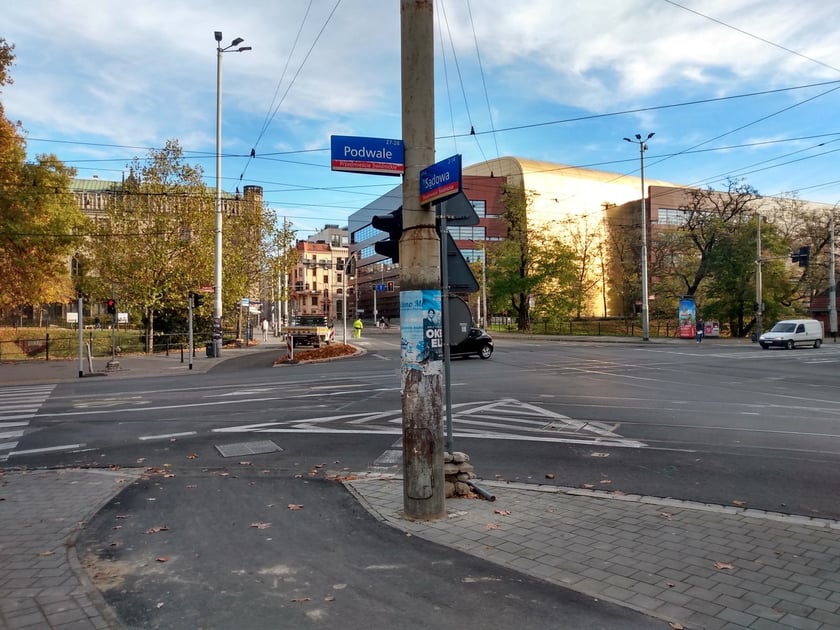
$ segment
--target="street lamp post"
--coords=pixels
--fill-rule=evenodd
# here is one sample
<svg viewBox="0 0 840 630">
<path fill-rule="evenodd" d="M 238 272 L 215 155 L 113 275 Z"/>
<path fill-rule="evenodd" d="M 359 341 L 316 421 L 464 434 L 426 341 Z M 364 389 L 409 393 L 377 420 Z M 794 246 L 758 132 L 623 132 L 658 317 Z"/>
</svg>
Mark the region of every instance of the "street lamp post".
<svg viewBox="0 0 840 630">
<path fill-rule="evenodd" d="M 649 341 L 649 308 L 648 285 L 648 265 L 647 242 L 647 221 L 646 198 L 644 167 L 644 153 L 647 148 L 646 142 L 655 135 L 652 131 L 646 138 L 642 139 L 641 134 L 635 134 L 635 140 L 625 137 L 624 140 L 633 143 L 638 143 L 640 148 L 640 153 L 641 169 L 640 173 L 641 183 L 641 263 L 642 285 L 642 335 L 643 341 Z"/>
<path fill-rule="evenodd" d="M 217 74 L 216 123 L 216 170 L 215 203 L 215 232 L 214 255 L 215 260 L 214 287 L 214 327 L 218 326 L 219 335 L 221 335 L 221 321 L 223 308 L 222 301 L 222 229 L 223 219 L 222 215 L 221 182 L 221 145 L 222 133 L 221 129 L 222 113 L 222 54 L 226 52 L 241 52 L 251 50 L 251 46 L 240 46 L 244 39 L 236 37 L 226 48 L 221 45 L 223 35 L 221 31 L 215 31 L 214 35 L 217 43 Z M 219 357 L 221 346 L 221 336 L 214 340 L 214 356 Z"/>
</svg>

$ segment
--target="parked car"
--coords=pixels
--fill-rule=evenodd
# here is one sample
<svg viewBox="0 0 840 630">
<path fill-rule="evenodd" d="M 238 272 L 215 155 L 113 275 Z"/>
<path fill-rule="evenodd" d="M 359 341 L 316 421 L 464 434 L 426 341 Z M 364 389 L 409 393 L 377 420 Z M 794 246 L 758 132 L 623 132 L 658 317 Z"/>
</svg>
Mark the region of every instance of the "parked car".
<svg viewBox="0 0 840 630">
<path fill-rule="evenodd" d="M 771 346 L 778 346 L 791 349 L 798 345 L 811 345 L 815 348 L 819 348 L 823 341 L 824 334 L 822 321 L 811 319 L 798 319 L 796 320 L 785 320 L 777 322 L 770 330 L 759 337 L 759 343 L 763 349 L 767 349 Z"/>
<path fill-rule="evenodd" d="M 477 328 L 471 328 L 470 332 L 465 340 L 457 344 L 450 346 L 450 357 L 476 355 L 482 359 L 489 359 L 493 352 L 494 346 L 492 337 L 484 330 Z"/>
</svg>

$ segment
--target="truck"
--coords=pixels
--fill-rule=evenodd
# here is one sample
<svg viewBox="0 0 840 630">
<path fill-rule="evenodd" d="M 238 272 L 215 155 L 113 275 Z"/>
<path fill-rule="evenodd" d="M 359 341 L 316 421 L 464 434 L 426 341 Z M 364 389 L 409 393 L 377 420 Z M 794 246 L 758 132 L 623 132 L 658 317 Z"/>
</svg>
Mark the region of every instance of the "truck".
<svg viewBox="0 0 840 630">
<path fill-rule="evenodd" d="M 284 337 L 291 336 L 295 346 L 307 345 L 317 348 L 322 345 L 328 345 L 334 341 L 334 327 L 328 320 L 326 316 L 320 315 L 301 315 L 292 317 L 288 325 L 281 327 L 281 333 Z"/>
</svg>

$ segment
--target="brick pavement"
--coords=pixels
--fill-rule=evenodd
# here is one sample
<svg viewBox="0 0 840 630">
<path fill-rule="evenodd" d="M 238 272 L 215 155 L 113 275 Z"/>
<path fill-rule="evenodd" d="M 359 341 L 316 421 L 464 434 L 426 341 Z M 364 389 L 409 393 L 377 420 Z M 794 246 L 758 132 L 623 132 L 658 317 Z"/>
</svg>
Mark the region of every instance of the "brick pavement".
<svg viewBox="0 0 840 630">
<path fill-rule="evenodd" d="M 840 629 L 840 522 L 777 514 L 742 508 L 567 488 L 493 482 L 478 482 L 496 496 L 496 501 L 457 499 L 447 501 L 448 519 L 434 522 L 413 522 L 401 517 L 403 492 L 401 479 L 374 477 L 346 481 L 346 485 L 373 515 L 401 530 L 578 591 L 587 595 L 619 604 L 671 622 L 673 628 L 700 629 Z"/>
<path fill-rule="evenodd" d="M 60 630 L 97 630 L 120 627 L 113 613 L 90 582 L 80 565 L 74 547 L 76 535 L 85 522 L 128 483 L 136 478 L 137 472 L 123 471 L 64 469 L 63 470 L 9 471 L 0 474 L 0 627 L 12 630 L 41 630 L 45 628 Z"/>
</svg>

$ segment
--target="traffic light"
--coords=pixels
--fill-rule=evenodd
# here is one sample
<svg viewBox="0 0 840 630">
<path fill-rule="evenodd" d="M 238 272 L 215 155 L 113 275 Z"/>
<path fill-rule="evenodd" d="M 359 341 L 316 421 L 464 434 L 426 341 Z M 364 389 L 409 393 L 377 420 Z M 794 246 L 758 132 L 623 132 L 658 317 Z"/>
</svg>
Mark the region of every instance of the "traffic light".
<svg viewBox="0 0 840 630">
<path fill-rule="evenodd" d="M 402 209 L 400 208 L 386 215 L 377 215 L 372 218 L 371 224 L 375 229 L 389 233 L 389 238 L 375 243 L 374 246 L 376 253 L 389 258 L 395 263 L 399 263 L 399 241 L 403 231 L 403 224 Z"/>
<path fill-rule="evenodd" d="M 810 246 L 803 246 L 799 248 L 798 263 L 800 267 L 809 267 Z"/>
<path fill-rule="evenodd" d="M 107 312 L 112 315 L 116 315 L 117 310 L 116 309 L 116 304 L 115 299 L 112 298 L 107 300 L 106 307 Z"/>
<path fill-rule="evenodd" d="M 190 293 L 193 308 L 197 308 L 203 303 L 204 299 L 203 294 L 195 292 Z"/>
<path fill-rule="evenodd" d="M 387 291 L 391 293 L 394 291 L 394 282 L 392 281 L 388 281 L 387 284 Z"/>
<path fill-rule="evenodd" d="M 798 253 L 791 253 L 791 262 L 797 262 L 800 267 L 809 267 L 810 250 L 810 246 L 800 246 Z"/>
</svg>

